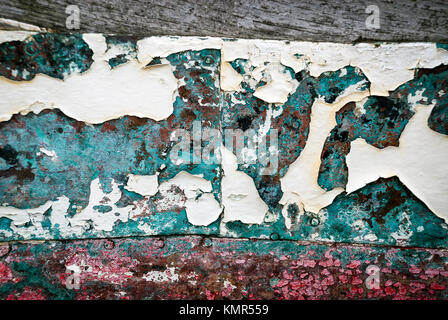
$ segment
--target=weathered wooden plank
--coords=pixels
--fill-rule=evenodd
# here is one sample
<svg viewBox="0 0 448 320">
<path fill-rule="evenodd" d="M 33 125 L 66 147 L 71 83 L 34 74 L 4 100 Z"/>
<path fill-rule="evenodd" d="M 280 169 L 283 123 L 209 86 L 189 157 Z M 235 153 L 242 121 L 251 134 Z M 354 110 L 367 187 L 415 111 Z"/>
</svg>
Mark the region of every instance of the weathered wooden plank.
<svg viewBox="0 0 448 320">
<path fill-rule="evenodd" d="M 410 249 L 344 245 L 330 245 L 262 240 L 252 241 L 194 237 L 167 237 L 169 238 L 121 239 L 34 243 L 14 243 L 0 245 L 0 299 L 232 299 L 444 299 L 448 298 L 448 254 L 447 250 Z"/>
<path fill-rule="evenodd" d="M 186 35 L 227 37 L 344 42 L 351 42 L 359 40 L 392 41 L 421 41 L 448 42 L 448 3 L 442 0 L 380 1 L 359 0 L 353 1 L 328 1 L 324 0 L 308 1 L 283 0 L 279 1 L 237 1 L 172 0 L 152 1 L 133 0 L 124 2 L 116 0 L 90 0 L 76 3 L 80 10 L 80 32 L 90 32 L 144 35 Z M 27 1 L 13 0 L 0 3 L 0 17 L 49 28 L 61 32 L 66 32 L 66 7 L 74 2 L 67 0 L 45 1 Z M 377 5 L 380 11 L 380 29 L 367 30 L 365 22 L 369 14 L 364 11 L 371 4 Z"/>
</svg>

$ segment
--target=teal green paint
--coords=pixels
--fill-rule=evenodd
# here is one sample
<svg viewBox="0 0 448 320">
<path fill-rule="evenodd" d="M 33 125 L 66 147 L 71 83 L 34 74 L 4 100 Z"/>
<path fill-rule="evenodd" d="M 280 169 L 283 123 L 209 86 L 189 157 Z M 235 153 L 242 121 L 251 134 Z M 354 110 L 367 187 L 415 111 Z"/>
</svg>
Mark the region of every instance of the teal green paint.
<svg viewBox="0 0 448 320">
<path fill-rule="evenodd" d="M 219 81 L 220 51 L 207 49 L 200 51 L 188 51 L 170 55 L 167 59 L 173 66 L 174 75 L 184 80 L 189 100 L 178 98 L 175 103 L 173 115 L 168 119 L 157 122 L 152 120 L 126 116 L 97 125 L 88 125 L 70 118 L 56 110 L 45 110 L 38 114 L 15 115 L 13 121 L 1 123 L 0 156 L 4 162 L 9 161 L 10 165 L 0 172 L 0 197 L 2 203 L 21 209 L 38 207 L 49 201 L 55 201 L 58 197 L 65 196 L 70 199 L 70 207 L 67 216 L 74 217 L 79 211 L 78 206 L 84 208 L 89 204 L 90 182 L 98 177 L 103 192 L 107 194 L 112 191 L 112 181 L 116 182 L 123 193 L 118 205 L 124 207 L 143 197 L 124 189 L 128 174 L 143 175 L 159 174 L 159 184 L 170 179 L 183 170 L 193 174 L 200 174 L 212 184 L 214 197 L 219 201 L 220 169 L 217 164 L 174 165 L 169 158 L 169 152 L 175 143 L 169 141 L 169 135 L 174 128 L 190 130 L 193 120 L 204 122 L 208 126 L 219 129 L 219 85 Z M 218 222 L 206 227 L 195 227 L 188 222 L 184 208 L 180 208 L 176 211 L 158 212 L 150 200 L 147 205 L 152 211 L 146 216 L 139 217 L 136 222 L 117 223 L 112 232 L 104 232 L 91 228 L 83 231 L 82 237 L 124 236 L 145 234 L 138 225 L 145 225 L 156 234 L 216 234 L 218 230 Z M 4 240 L 22 239 L 20 235 L 15 234 L 8 224 L 3 223 L 0 236 Z M 44 227 L 51 237 L 61 238 L 56 226 L 51 226 L 45 220 Z M 57 162 L 39 151 L 42 146 L 57 153 Z M 98 214 L 113 214 L 110 207 L 97 206 Z M 206 104 L 210 111 L 209 115 L 203 112 L 200 103 Z M 43 236 L 31 234 L 31 239 L 39 239 Z M 16 120 L 27 125 L 15 126 Z M 186 65 L 193 61 L 193 68 Z M 168 139 L 161 138 L 164 133 Z M 80 237 L 74 234 L 70 238 Z"/>
<path fill-rule="evenodd" d="M 361 189 L 349 194 L 344 193 L 336 197 L 332 204 L 324 208 L 327 218 L 321 229 L 319 238 L 342 242 L 351 242 L 372 243 L 367 239 L 373 235 L 377 238 L 376 242 L 391 245 L 408 245 L 422 247 L 446 247 L 448 243 L 448 229 L 443 220 L 432 213 L 426 205 L 415 197 L 401 182 L 397 177 L 386 179 L 380 179 L 367 185 Z"/>
<path fill-rule="evenodd" d="M 131 60 L 132 59 L 136 59 L 137 55 L 137 46 L 136 42 L 137 40 L 131 37 L 117 36 L 111 36 L 105 35 L 107 47 L 106 54 L 110 50 L 116 50 L 121 53 L 114 57 L 109 59 L 108 62 L 112 69 Z"/>
<path fill-rule="evenodd" d="M 112 207 L 110 206 L 104 205 L 100 205 L 98 206 L 94 206 L 93 209 L 98 211 L 100 213 L 106 213 L 112 211 Z"/>
<path fill-rule="evenodd" d="M 447 50 L 448 50 L 448 44 L 437 43 L 436 46 L 437 48 L 441 48 Z"/>
<path fill-rule="evenodd" d="M 93 52 L 82 38 L 80 34 L 67 35 L 48 33 L 39 33 L 28 37 L 22 41 L 16 41 L 4 42 L 0 44 L 0 75 L 12 80 L 32 80 L 36 74 L 41 73 L 62 80 L 74 72 L 83 72 L 89 69 L 93 61 Z"/>
</svg>

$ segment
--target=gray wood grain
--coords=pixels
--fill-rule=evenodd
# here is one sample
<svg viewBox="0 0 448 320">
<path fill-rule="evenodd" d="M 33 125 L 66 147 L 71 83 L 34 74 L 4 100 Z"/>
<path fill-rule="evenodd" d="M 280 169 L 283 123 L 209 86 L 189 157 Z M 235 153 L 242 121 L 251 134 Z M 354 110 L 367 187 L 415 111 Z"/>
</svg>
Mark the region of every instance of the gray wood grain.
<svg viewBox="0 0 448 320">
<path fill-rule="evenodd" d="M 370 41 L 427 41 L 448 43 L 448 0 L 415 0 L 403 1 L 369 0 L 334 1 L 318 0 L 276 0 L 270 1 L 252 0 L 248 1 L 238 0 L 130 0 L 126 1 L 114 0 L 90 0 L 86 1 L 64 0 L 38 0 L 34 1 L 22 0 L 0 0 L 0 17 L 36 25 L 60 32 L 74 31 L 65 29 L 66 15 L 65 10 L 68 5 L 75 4 L 80 8 L 80 28 L 77 32 L 92 32 L 122 34 L 131 34 L 139 36 L 164 35 L 203 36 L 216 36 L 223 37 L 345 42 Z M 365 21 L 368 16 L 365 12 L 366 6 L 376 4 L 380 9 L 381 28 L 377 30 L 368 30 L 365 25 Z"/>
</svg>

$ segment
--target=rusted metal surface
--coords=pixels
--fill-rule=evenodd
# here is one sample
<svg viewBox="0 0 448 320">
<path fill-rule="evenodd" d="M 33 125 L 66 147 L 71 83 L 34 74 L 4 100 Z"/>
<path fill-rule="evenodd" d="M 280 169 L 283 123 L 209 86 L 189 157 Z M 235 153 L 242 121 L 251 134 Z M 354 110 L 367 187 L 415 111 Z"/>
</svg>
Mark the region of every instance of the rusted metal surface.
<svg viewBox="0 0 448 320">
<path fill-rule="evenodd" d="M 398 248 L 336 244 L 298 243 L 287 241 L 251 240 L 235 240 L 192 236 L 136 239 L 112 239 L 59 242 L 47 241 L 43 243 L 14 243 L 0 246 L 3 254 L 0 258 L 0 298 L 5 299 L 327 299 L 446 299 L 448 292 L 448 254 L 446 250 Z M 378 269 L 379 287 L 368 286 L 369 275 L 366 271 L 370 265 Z"/>
</svg>

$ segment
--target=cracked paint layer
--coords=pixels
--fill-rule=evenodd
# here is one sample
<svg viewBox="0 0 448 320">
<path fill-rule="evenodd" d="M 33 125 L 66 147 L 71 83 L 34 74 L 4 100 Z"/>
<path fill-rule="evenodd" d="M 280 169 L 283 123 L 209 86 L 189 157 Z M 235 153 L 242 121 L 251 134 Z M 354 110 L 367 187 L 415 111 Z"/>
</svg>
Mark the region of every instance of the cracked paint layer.
<svg viewBox="0 0 448 320">
<path fill-rule="evenodd" d="M 432 69 L 417 69 L 415 78 L 391 92 L 389 97 L 371 96 L 360 102 L 352 102 L 343 107 L 336 115 L 337 124 L 327 138 L 321 154 L 322 161 L 319 171 L 319 184 L 323 189 L 346 188 L 349 178 L 349 168 L 346 162 L 346 157 L 351 151 L 351 145 L 354 140 L 361 139 L 376 148 L 383 157 L 380 161 L 385 160 L 384 154 L 413 148 L 400 158 L 400 163 L 394 164 L 390 158 L 381 173 L 376 172 L 375 166 L 364 167 L 365 175 L 377 175 L 371 182 L 380 176 L 385 177 L 396 175 L 400 176 L 408 184 L 412 184 L 415 193 L 420 193 L 423 189 L 427 189 L 427 194 L 423 199 L 429 207 L 442 217 L 447 217 L 448 208 L 445 200 L 439 199 L 440 195 L 448 192 L 443 181 L 448 173 L 443 164 L 434 162 L 445 157 L 447 140 L 445 128 L 447 124 L 446 120 L 447 96 L 445 91 L 447 87 L 448 70 L 444 64 Z M 359 178 L 351 176 L 352 183 L 348 190 L 354 190 L 363 185 Z M 352 160 L 353 166 L 357 167 L 370 161 L 365 157 L 356 161 Z M 426 160 L 424 165 L 413 162 L 415 158 L 435 159 L 431 163 Z M 415 114 L 423 104 L 430 110 L 424 114 Z M 399 171 L 411 170 L 406 176 Z M 421 127 L 416 127 L 417 118 L 419 123 Z M 402 134 L 406 129 L 406 137 Z M 419 178 L 418 174 L 426 176 Z M 432 133 L 429 128 L 437 133 Z"/>
<path fill-rule="evenodd" d="M 430 128 L 439 133 L 447 134 L 446 128 L 448 121 L 446 112 L 448 96 L 445 91 L 447 87 L 448 71 L 447 66 L 442 65 L 432 69 L 416 69 L 416 78 L 404 84 L 394 91 L 390 93 L 390 97 L 370 96 L 364 101 L 348 103 L 336 116 L 337 124 L 327 139 L 321 156 L 322 160 L 319 177 L 319 185 L 326 190 L 331 190 L 337 187 L 344 187 L 347 183 L 348 170 L 345 159 L 350 149 L 350 142 L 360 137 L 376 148 L 383 149 L 390 146 L 398 147 L 400 135 L 415 112 L 412 108 L 417 104 L 427 104 L 436 103 L 427 121 Z"/>
<path fill-rule="evenodd" d="M 137 48 L 136 39 L 132 37 L 126 36 L 115 36 L 105 35 L 107 46 L 106 54 L 110 57 L 108 61 L 110 67 L 114 68 L 123 64 L 127 62 L 132 59 L 136 59 L 137 55 Z"/>
<path fill-rule="evenodd" d="M 143 39 L 93 34 L 67 36 L 44 33 L 25 36 L 1 33 L 8 42 L 0 43 L 0 118 L 0 240 L 64 239 L 191 234 L 252 238 L 339 242 L 439 248 L 447 247 L 447 210 L 445 181 L 448 174 L 447 164 L 443 162 L 447 138 L 447 51 L 440 45 L 423 43 L 346 45 L 342 44 L 177 37 L 152 37 Z M 381 158 L 411 159 L 418 145 L 427 145 L 431 161 L 414 161 L 406 166 Z M 238 133 L 234 147 L 223 146 L 205 131 L 213 128 L 225 141 L 227 129 Z M 197 150 L 210 148 L 225 161 L 221 164 L 208 161 Z M 24 47 L 44 43 L 32 59 L 25 55 Z M 361 156 L 370 152 L 378 157 L 376 166 L 362 166 L 371 163 Z M 417 136 L 416 118 L 428 130 Z M 173 162 L 172 153 L 186 152 Z M 35 66 L 33 75 L 24 72 L 31 65 Z M 415 178 L 417 172 L 425 172 L 425 178 Z M 189 141 L 198 136 L 200 143 Z M 157 278 L 169 276 L 158 272 Z M 148 280 L 156 275 L 146 274 Z"/>
<path fill-rule="evenodd" d="M 2 166 L 1 198 L 2 205 L 19 209 L 37 207 L 37 218 L 29 219 L 27 226 L 17 222 L 7 209 L 2 215 L 2 227 L 8 225 L 2 232 L 3 239 L 38 239 L 141 235 L 165 233 L 200 233 L 208 234 L 217 232 L 217 224 L 212 224 L 217 216 L 206 224 L 195 221 L 199 226 L 192 225 L 189 221 L 195 215 L 188 208 L 210 203 L 219 216 L 221 210 L 216 201 L 219 197 L 218 189 L 220 172 L 217 165 L 200 163 L 195 165 L 173 164 L 168 156 L 177 142 L 171 138 L 171 132 L 176 129 L 191 130 L 195 121 L 201 121 L 203 129 L 219 127 L 219 75 L 220 55 L 218 50 L 205 49 L 201 51 L 182 52 L 168 56 L 169 68 L 173 68 L 172 76 L 183 83 L 179 88 L 179 95 L 173 104 L 174 113 L 165 120 L 155 121 L 151 119 L 128 116 L 94 125 L 76 120 L 57 110 L 44 110 L 39 113 L 16 114 L 11 121 L 0 123 L 3 140 L 1 154 L 6 166 Z M 175 185 L 152 194 L 135 193 L 135 176 L 157 175 L 157 183 L 161 185 L 182 171 L 203 175 L 213 189 L 198 193 L 198 199 L 185 200 L 184 190 Z M 55 207 L 61 197 L 70 201 L 68 207 Z M 64 223 L 52 223 L 55 215 L 64 219 Z M 50 208 L 39 208 L 44 204 L 50 204 Z"/>
</svg>

